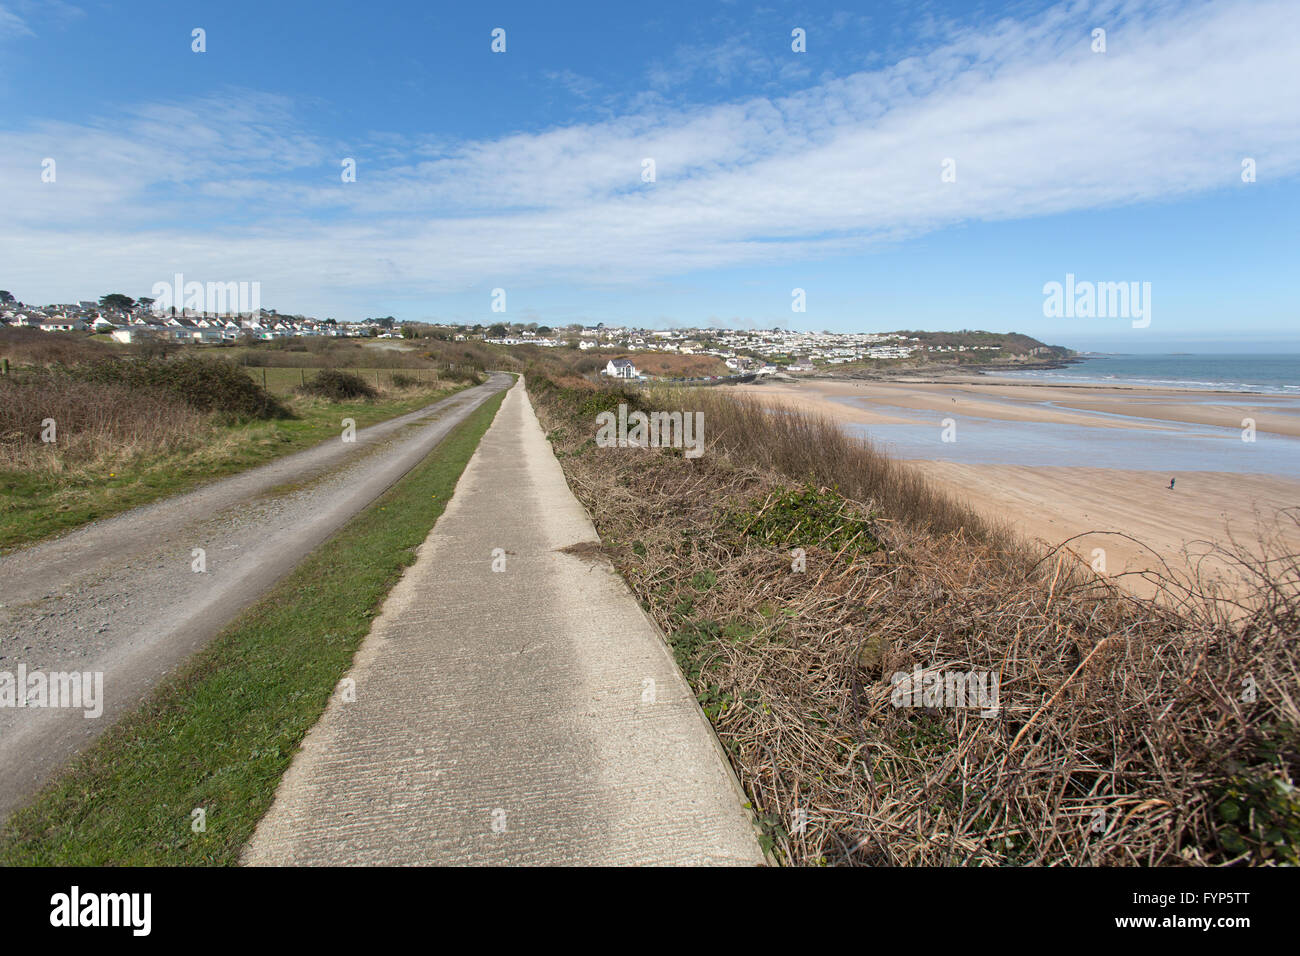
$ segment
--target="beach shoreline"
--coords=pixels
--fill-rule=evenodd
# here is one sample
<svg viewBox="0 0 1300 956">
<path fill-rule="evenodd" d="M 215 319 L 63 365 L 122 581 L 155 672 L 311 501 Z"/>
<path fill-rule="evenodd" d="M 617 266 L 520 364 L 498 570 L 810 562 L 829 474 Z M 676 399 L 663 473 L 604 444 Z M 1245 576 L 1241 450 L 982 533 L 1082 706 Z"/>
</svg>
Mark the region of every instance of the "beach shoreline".
<svg viewBox="0 0 1300 956">
<path fill-rule="evenodd" d="M 983 516 L 1007 524 L 1018 533 L 1051 548 L 1069 540 L 1069 549 L 1091 565 L 1102 551 L 1106 574 L 1119 575 L 1194 569 L 1211 544 L 1252 543 L 1271 533 L 1292 549 L 1300 552 L 1300 528 L 1279 514 L 1286 508 L 1300 508 L 1300 476 L 1215 470 L 1212 466 L 1166 472 L 1143 468 L 1100 468 L 1087 465 L 1087 447 L 1080 447 L 1075 457 L 1050 466 L 1015 463 L 973 463 L 932 459 L 907 461 Z M 967 381 L 931 382 L 810 378 L 736 386 L 737 392 L 768 404 L 823 415 L 842 426 L 863 426 L 934 425 L 939 414 L 958 422 L 1081 426 L 1155 437 L 1178 426 L 1215 426 L 1240 430 L 1242 417 L 1254 418 L 1258 434 L 1300 438 L 1300 398 L 1187 389 L 1010 383 L 972 376 Z M 1227 570 L 1200 562 L 1201 569 L 1221 579 Z"/>
<path fill-rule="evenodd" d="M 1011 382 L 991 377 L 970 375 L 948 380 L 863 380 L 848 378 L 805 378 L 784 382 L 760 382 L 735 386 L 743 394 L 826 414 L 834 419 L 861 424 L 919 423 L 926 420 L 872 409 L 867 403 L 919 412 L 951 412 L 1004 421 L 1032 421 L 1109 428 L 1159 428 L 1158 421 L 1240 429 L 1245 418 L 1253 419 L 1256 431 L 1300 438 L 1300 397 L 1244 392 L 1129 386 Z"/>
</svg>

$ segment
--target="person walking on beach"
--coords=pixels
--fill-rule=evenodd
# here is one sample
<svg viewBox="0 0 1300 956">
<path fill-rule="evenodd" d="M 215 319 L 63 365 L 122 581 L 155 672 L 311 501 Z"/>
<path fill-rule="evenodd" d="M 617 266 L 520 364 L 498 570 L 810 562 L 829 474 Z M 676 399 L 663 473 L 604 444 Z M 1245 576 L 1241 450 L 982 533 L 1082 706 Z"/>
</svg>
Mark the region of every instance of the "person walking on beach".
<svg viewBox="0 0 1300 956">
<path fill-rule="evenodd" d="M 1175 478 L 1171 478 L 1169 485 L 1169 490 L 1173 490 L 1174 488 L 1176 479 Z"/>
</svg>

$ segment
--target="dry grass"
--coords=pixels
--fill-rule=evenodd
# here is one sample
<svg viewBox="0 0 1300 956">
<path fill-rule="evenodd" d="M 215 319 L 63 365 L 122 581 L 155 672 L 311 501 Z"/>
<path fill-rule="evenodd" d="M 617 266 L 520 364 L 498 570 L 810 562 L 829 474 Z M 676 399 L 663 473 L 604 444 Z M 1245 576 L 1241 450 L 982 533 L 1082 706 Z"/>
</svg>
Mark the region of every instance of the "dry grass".
<svg viewBox="0 0 1300 956">
<path fill-rule="evenodd" d="M 1190 580 L 1167 580 L 1162 600 L 1142 600 L 1091 573 L 1068 552 L 1039 553 L 945 499 L 919 477 L 814 417 L 771 412 L 722 392 L 614 396 L 533 380 L 529 384 L 568 477 L 621 571 L 665 633 L 726 748 L 778 855 L 793 864 L 996 865 L 1149 865 L 1295 862 L 1300 835 L 1300 804 L 1291 788 L 1299 765 L 1300 557 L 1265 543 L 1224 551 L 1254 584 L 1248 595 L 1228 601 Z M 593 410 L 622 399 L 651 408 L 705 410 L 707 453 L 693 462 L 672 449 L 596 448 Z M 1000 675 L 996 715 L 950 706 L 893 706 L 892 675 L 916 668 L 932 673 L 987 671 Z M 785 541 L 740 532 L 776 515 L 786 488 L 806 481 L 844 528 L 817 525 L 795 512 Z M 794 571 L 791 548 L 806 553 L 806 570 Z M 835 534 L 861 527 L 878 547 L 864 549 L 862 532 Z"/>
<path fill-rule="evenodd" d="M 159 453 L 199 448 L 230 437 L 216 427 L 219 417 L 195 407 L 195 396 L 184 393 L 195 382 L 183 381 L 171 390 L 127 384 L 110 376 L 90 377 L 89 372 L 102 367 L 91 363 L 66 367 L 56 365 L 48 370 L 30 367 L 0 379 L 0 449 L 3 468 L 28 473 L 65 473 L 87 468 L 100 474 L 110 465 L 124 465 L 131 460 Z M 381 385 L 370 386 L 377 402 L 410 400 L 426 393 L 432 398 L 467 377 L 461 374 L 425 370 L 416 375 L 390 371 Z M 43 440 L 48 433 L 44 423 L 54 420 L 53 442 Z M 298 397 L 297 404 L 304 408 L 317 406 L 309 397 Z M 253 388 L 256 383 L 244 383 L 241 372 L 235 383 Z M 56 338 L 50 333 L 33 332 L 42 339 Z M 230 448 L 217 449 L 218 457 L 228 453 Z"/>
<path fill-rule="evenodd" d="M 86 382 L 62 375 L 35 375 L 0 379 L 0 443 L 6 468 L 43 472 L 61 472 L 91 463 L 124 460 L 141 455 L 190 446 L 210 417 L 155 391 L 130 388 L 119 384 Z M 53 442 L 43 441 L 44 421 L 54 421 Z"/>
<path fill-rule="evenodd" d="M 337 435 L 342 418 L 352 418 L 360 428 L 421 408 L 456 390 L 437 376 L 408 385 L 386 383 L 375 398 L 343 403 L 297 395 L 288 402 L 292 417 L 259 418 L 194 407 L 197 402 L 229 393 L 238 398 L 255 385 L 240 368 L 215 383 L 231 389 L 203 389 L 204 380 L 181 377 L 170 388 L 130 385 L 116 379 L 88 381 L 84 369 L 26 370 L 0 382 L 0 550 L 31 544 L 45 538 L 300 450 Z M 43 420 L 54 418 L 56 442 L 42 442 Z"/>
<path fill-rule="evenodd" d="M 45 332 L 34 328 L 0 327 L 0 358 L 7 358 L 12 365 L 70 365 L 76 363 L 100 360 L 130 351 L 127 347 L 116 344 L 92 340 L 79 333 Z"/>
<path fill-rule="evenodd" d="M 695 389 L 683 395 L 682 391 L 662 388 L 643 391 L 640 399 L 647 407 L 665 409 L 686 407 L 703 412 L 710 446 L 717 452 L 754 467 L 818 485 L 833 487 L 846 497 L 869 504 L 895 520 L 904 521 L 917 528 L 937 533 L 957 532 L 1007 547 L 1011 534 L 1006 528 L 990 523 L 946 494 L 917 470 L 886 455 L 868 443 L 850 438 L 828 417 L 771 408 L 751 397 L 720 389 Z"/>
</svg>

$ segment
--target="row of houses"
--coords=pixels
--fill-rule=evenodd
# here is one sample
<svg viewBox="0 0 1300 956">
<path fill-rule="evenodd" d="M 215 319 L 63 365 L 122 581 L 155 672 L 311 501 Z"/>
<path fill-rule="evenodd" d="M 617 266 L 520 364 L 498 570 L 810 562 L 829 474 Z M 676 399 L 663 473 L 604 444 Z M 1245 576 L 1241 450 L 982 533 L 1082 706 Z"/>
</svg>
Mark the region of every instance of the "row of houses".
<svg viewBox="0 0 1300 956">
<path fill-rule="evenodd" d="M 345 325 L 328 325 L 311 320 L 265 315 L 255 315 L 241 318 L 212 315 L 158 317 L 138 315 L 124 321 L 97 323 L 92 331 L 109 333 L 116 340 L 128 344 L 152 338 L 198 344 L 218 344 L 246 339 L 269 340 L 314 336 L 343 337 L 366 335 L 368 331 Z"/>
<path fill-rule="evenodd" d="M 525 336 L 517 337 L 509 336 L 482 339 L 489 344 L 512 345 L 530 344 L 545 347 L 559 347 L 565 345 L 563 341 L 548 337 Z M 455 337 L 457 341 L 464 341 L 467 337 L 462 334 Z"/>
<path fill-rule="evenodd" d="M 149 340 L 159 340 L 199 344 L 220 344 L 248 338 L 263 340 L 311 336 L 352 337 L 372 335 L 372 323 L 338 323 L 331 320 L 320 321 L 300 316 L 284 316 L 264 310 L 246 315 L 183 312 L 178 315 L 162 315 L 142 306 L 129 310 L 107 309 L 93 302 L 86 301 L 73 304 L 60 304 L 37 307 L 16 303 L 0 307 L 0 325 L 34 328 L 48 332 L 75 332 L 109 334 L 117 341 L 129 344 Z"/>
<path fill-rule="evenodd" d="M 552 345 L 574 345 L 583 351 L 604 347 L 634 353 L 638 351 L 667 352 L 689 355 L 710 355 L 720 358 L 736 373 L 770 374 L 778 370 L 775 361 L 797 370 L 809 370 L 820 365 L 833 365 L 869 359 L 905 359 L 922 348 L 916 338 L 887 333 L 847 333 L 800 331 L 777 328 L 768 330 L 704 329 L 683 328 L 650 330 L 600 324 L 594 327 L 572 326 L 551 337 L 542 338 L 527 330 L 485 341 L 503 345 L 535 344 Z M 454 337 L 462 340 L 467 334 L 462 332 Z"/>
</svg>

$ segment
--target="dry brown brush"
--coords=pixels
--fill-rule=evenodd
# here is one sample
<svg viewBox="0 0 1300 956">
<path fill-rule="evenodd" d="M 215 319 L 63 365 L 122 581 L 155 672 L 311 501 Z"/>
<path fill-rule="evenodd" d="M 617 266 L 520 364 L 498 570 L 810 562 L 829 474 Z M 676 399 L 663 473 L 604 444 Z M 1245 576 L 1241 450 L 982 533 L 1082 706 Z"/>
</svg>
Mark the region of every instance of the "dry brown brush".
<svg viewBox="0 0 1300 956">
<path fill-rule="evenodd" d="M 528 386 L 570 483 L 591 514 L 619 569 L 665 634 L 730 756 L 777 858 L 793 864 L 977 865 L 1294 863 L 1300 839 L 1300 804 L 1292 787 L 1300 759 L 1296 636 L 1300 628 L 1300 558 L 1279 548 L 1235 547 L 1233 554 L 1254 589 L 1229 603 L 1185 580 L 1171 600 L 1142 600 L 1091 572 L 1066 550 L 1043 553 L 969 514 L 911 471 L 821 420 L 801 414 L 768 412 L 724 392 L 620 393 L 533 377 Z M 674 448 L 597 448 L 595 415 L 618 405 L 705 411 L 707 450 L 693 461 Z M 997 677 L 995 707 L 901 691 L 915 679 L 924 688 L 968 671 Z"/>
<path fill-rule="evenodd" d="M 12 366 L 29 365 L 69 364 L 99 360 L 128 352 L 128 348 L 117 344 L 92 340 L 80 333 L 46 332 L 35 328 L 15 327 L 0 327 L 0 359 L 8 359 Z"/>
<path fill-rule="evenodd" d="M 208 416 L 155 390 L 141 389 L 114 382 L 88 382 L 66 375 L 41 373 L 0 378 L 0 468 L 55 472 L 98 460 L 121 459 L 189 444 L 207 422 Z M 44 423 L 53 421 L 52 431 Z"/>
</svg>

